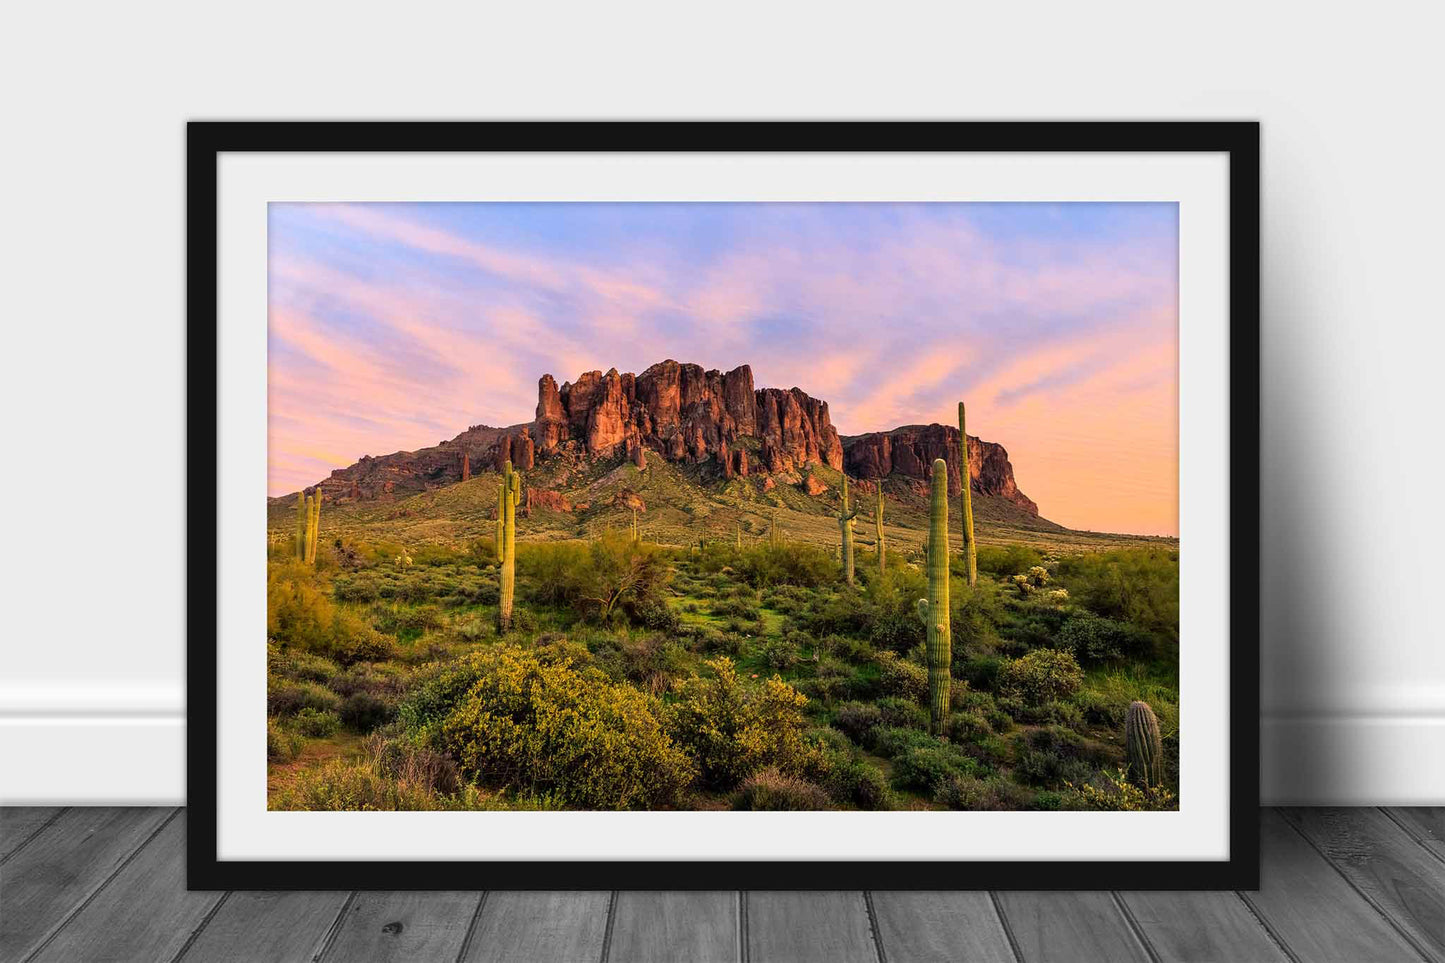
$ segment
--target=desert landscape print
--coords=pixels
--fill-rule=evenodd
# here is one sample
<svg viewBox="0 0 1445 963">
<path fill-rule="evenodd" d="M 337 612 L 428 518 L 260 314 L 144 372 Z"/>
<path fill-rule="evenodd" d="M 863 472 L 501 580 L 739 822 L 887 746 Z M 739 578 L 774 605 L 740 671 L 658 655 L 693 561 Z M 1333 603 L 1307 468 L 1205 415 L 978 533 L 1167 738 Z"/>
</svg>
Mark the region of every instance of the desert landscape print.
<svg viewBox="0 0 1445 963">
<path fill-rule="evenodd" d="M 272 204 L 268 218 L 267 807 L 282 810 L 1164 810 L 1179 808 L 1178 216 L 1175 204 L 672 204 Z"/>
</svg>

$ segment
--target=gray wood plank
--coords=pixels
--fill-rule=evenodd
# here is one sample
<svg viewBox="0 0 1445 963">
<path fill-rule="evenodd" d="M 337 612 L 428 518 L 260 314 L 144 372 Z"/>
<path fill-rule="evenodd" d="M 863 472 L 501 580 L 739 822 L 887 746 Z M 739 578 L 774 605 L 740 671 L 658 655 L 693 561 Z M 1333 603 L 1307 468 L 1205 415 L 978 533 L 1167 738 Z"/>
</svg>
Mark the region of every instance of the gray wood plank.
<svg viewBox="0 0 1445 963">
<path fill-rule="evenodd" d="M 1074 963 L 1122 963 L 1127 960 L 1149 963 L 1149 956 L 1108 892 L 999 892 L 997 898 L 1005 922 L 1013 936 L 1022 959 L 1030 963 L 1051 963 L 1056 960 Z"/>
<path fill-rule="evenodd" d="M 1119 894 L 1139 928 L 1161 961 L 1188 961 L 1194 963 L 1286 962 L 1288 958 L 1237 894 L 1230 892 L 1128 892 Z"/>
<path fill-rule="evenodd" d="M 889 963 L 954 963 L 961 960 L 976 963 L 1014 963 L 1016 959 L 992 900 L 987 893 L 975 892 L 875 892 L 871 894 L 881 947 Z"/>
<path fill-rule="evenodd" d="M 1286 809 L 1283 813 L 1381 913 L 1393 922 L 1429 959 L 1445 961 L 1445 866 L 1377 808 Z"/>
<path fill-rule="evenodd" d="M 5 863 L 1 885 L 5 912 L 0 914 L 0 960 L 22 960 L 68 917 L 74 908 L 98 890 L 176 810 L 154 808 L 86 808 L 68 809 Z"/>
<path fill-rule="evenodd" d="M 1264 811 L 1261 820 L 1261 889 L 1242 895 L 1296 957 L 1314 963 L 1357 963 L 1368 960 L 1419 960 L 1420 956 L 1325 860 L 1277 811 Z"/>
<path fill-rule="evenodd" d="M 1445 807 L 1391 807 L 1385 811 L 1393 818 L 1424 846 L 1441 859 L 1445 861 Z"/>
<path fill-rule="evenodd" d="M 343 916 L 336 934 L 323 959 L 340 963 L 361 960 L 377 963 L 400 961 L 453 963 L 459 954 L 482 897 L 479 892 L 360 892 L 354 897 Z"/>
<path fill-rule="evenodd" d="M 0 807 L 0 863 L 6 859 L 26 842 L 48 822 L 64 812 L 61 807 Z"/>
<path fill-rule="evenodd" d="M 462 960 L 472 963 L 595 963 L 601 960 L 611 899 L 611 893 L 590 891 L 566 892 L 497 892 L 488 892 Z"/>
<path fill-rule="evenodd" d="M 689 963 L 736 963 L 741 957 L 739 941 L 739 894 L 734 891 L 708 892 L 655 892 L 619 892 L 615 902 L 609 958 L 617 963 L 672 963 L 685 960 Z"/>
<path fill-rule="evenodd" d="M 185 890 L 186 816 L 182 813 L 165 825 L 99 893 L 72 917 L 34 957 L 35 963 L 72 963 L 77 960 L 98 961 L 171 960 L 219 902 L 221 894 Z"/>
<path fill-rule="evenodd" d="M 299 892 L 234 892 L 227 895 L 223 903 L 180 959 L 189 963 L 310 963 L 321 951 L 350 895 L 345 892 Z"/>
<path fill-rule="evenodd" d="M 750 963 L 877 963 L 877 955 L 863 893 L 859 891 L 830 892 L 749 892 L 744 895 Z"/>
</svg>

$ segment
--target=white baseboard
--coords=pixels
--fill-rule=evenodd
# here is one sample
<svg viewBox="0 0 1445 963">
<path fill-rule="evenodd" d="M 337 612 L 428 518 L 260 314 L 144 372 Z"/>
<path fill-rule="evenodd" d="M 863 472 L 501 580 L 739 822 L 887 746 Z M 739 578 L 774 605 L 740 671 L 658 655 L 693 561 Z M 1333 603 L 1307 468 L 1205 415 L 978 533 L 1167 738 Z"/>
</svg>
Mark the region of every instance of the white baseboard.
<svg viewBox="0 0 1445 963">
<path fill-rule="evenodd" d="M 177 687 L 66 691 L 0 691 L 0 805 L 82 804 L 183 805 L 185 800 L 185 727 L 183 694 Z M 1269 805 L 1445 805 L 1445 715 L 1381 716 L 1340 714 L 1265 717 L 1261 726 L 1261 800 Z"/>
<path fill-rule="evenodd" d="M 1261 726 L 1261 802 L 1270 805 L 1445 805 L 1445 715 L 1322 715 L 1264 717 Z"/>
</svg>

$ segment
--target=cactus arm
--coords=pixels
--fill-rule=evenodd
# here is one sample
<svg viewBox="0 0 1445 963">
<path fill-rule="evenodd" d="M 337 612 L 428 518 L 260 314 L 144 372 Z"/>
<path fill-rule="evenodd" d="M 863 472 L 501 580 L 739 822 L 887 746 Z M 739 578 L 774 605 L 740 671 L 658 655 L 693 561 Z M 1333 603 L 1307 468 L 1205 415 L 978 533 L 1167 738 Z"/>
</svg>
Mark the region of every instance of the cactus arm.
<svg viewBox="0 0 1445 963">
<path fill-rule="evenodd" d="M 967 582 L 970 587 L 976 586 L 977 575 L 976 544 L 974 534 L 974 523 L 971 505 L 971 475 L 969 464 L 964 402 L 960 401 L 958 405 L 959 425 L 961 440 L 961 461 L 960 465 L 961 487 L 962 538 L 967 570 Z"/>
<path fill-rule="evenodd" d="M 929 535 L 927 564 L 928 582 L 927 652 L 930 708 L 930 733 L 941 736 L 945 727 L 949 705 L 951 682 L 951 633 L 949 596 L 947 474 L 947 465 L 943 459 L 935 459 L 932 467 Z"/>
</svg>

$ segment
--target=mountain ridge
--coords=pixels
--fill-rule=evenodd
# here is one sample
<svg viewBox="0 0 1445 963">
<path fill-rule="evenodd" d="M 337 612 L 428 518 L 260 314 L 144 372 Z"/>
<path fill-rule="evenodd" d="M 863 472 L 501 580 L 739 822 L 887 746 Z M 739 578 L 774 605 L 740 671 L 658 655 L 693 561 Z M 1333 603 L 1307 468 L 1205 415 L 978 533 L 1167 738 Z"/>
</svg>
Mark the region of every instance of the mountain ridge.
<svg viewBox="0 0 1445 963">
<path fill-rule="evenodd" d="M 530 471 L 540 461 L 579 464 L 622 458 L 643 467 L 649 451 L 670 462 L 711 467 L 719 480 L 748 479 L 764 492 L 781 483 L 801 486 L 809 495 L 818 496 L 828 489 L 813 468 L 846 471 L 868 490 L 890 478 L 922 493 L 933 458 L 943 457 L 948 466 L 950 494 L 961 492 L 959 430 L 946 425 L 907 425 L 843 438 L 832 424 L 828 404 L 797 388 L 754 387 L 750 364 L 726 372 L 668 359 L 648 367 L 641 374 L 589 371 L 559 386 L 550 372 L 539 379 L 535 420 L 501 428 L 479 424 L 433 446 L 379 456 L 365 455 L 352 465 L 336 470 L 308 490 L 320 489 L 331 503 L 388 501 L 460 482 L 475 473 L 498 469 L 509 458 L 519 470 Z M 1003 445 L 968 436 L 969 474 L 973 492 L 1001 499 L 1038 518 L 1039 507 L 1019 489 Z M 278 498 L 294 500 L 295 492 Z"/>
</svg>

